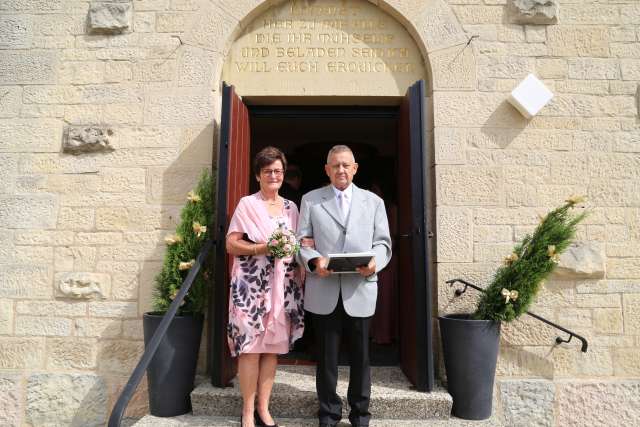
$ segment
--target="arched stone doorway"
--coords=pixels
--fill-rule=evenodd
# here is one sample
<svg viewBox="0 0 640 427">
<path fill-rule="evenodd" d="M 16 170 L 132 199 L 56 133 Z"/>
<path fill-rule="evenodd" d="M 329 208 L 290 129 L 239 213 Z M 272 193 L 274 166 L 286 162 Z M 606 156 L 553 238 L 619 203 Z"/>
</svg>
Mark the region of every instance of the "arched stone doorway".
<svg viewBox="0 0 640 427">
<path fill-rule="evenodd" d="M 290 105 L 323 106 L 353 105 L 375 107 L 398 105 L 405 91 L 414 80 L 421 77 L 427 82 L 424 102 L 427 114 L 423 137 L 425 155 L 430 161 L 424 166 L 429 177 L 433 170 L 438 131 L 432 123 L 439 91 L 475 90 L 475 64 L 472 49 L 467 47 L 467 39 L 448 6 L 442 1 L 418 2 L 422 4 L 409 6 L 400 1 L 379 2 L 327 0 L 314 2 L 284 1 L 266 2 L 250 1 L 227 4 L 223 1 L 212 2 L 194 22 L 182 40 L 191 54 L 183 56 L 183 65 L 188 67 L 190 61 L 199 61 L 197 51 L 205 51 L 215 69 L 215 77 L 208 82 L 216 92 L 226 78 L 236 85 L 237 91 L 249 105 L 274 106 Z M 343 29 L 339 19 L 315 20 L 313 14 L 351 14 L 355 9 L 366 12 L 361 25 L 370 34 L 379 35 L 391 28 L 391 34 L 403 33 L 401 46 L 384 47 L 384 38 L 358 39 L 368 51 L 358 50 L 361 60 L 363 52 L 374 60 L 386 56 L 403 61 L 355 61 L 344 52 L 339 50 L 344 40 L 332 38 Z M 296 31 L 291 18 L 296 18 L 296 11 L 306 26 L 317 25 L 326 31 L 329 50 L 308 49 L 319 46 L 304 46 L 319 33 L 312 33 L 309 40 L 306 32 Z M 430 212 L 428 229 L 432 229 L 435 222 L 434 196 L 426 199 L 425 209 Z M 365 72 L 362 82 L 354 81 L 353 74 Z M 277 56 L 294 60 L 268 62 Z M 292 46 L 282 46 L 283 37 Z M 425 262 L 435 263 L 435 258 L 425 258 Z M 410 44 L 407 52 L 392 49 L 400 49 Z M 324 80 L 318 78 L 319 71 L 324 71 Z M 381 15 L 386 17 L 385 22 L 376 21 Z M 216 116 L 224 114 L 224 105 Z M 272 123 L 266 132 L 278 126 Z M 334 75 L 333 79 L 327 80 L 326 75 Z M 358 11 L 352 19 L 360 18 Z M 435 276 L 435 267 L 429 270 Z M 377 73 L 378 79 L 369 78 Z M 309 55 L 316 63 L 308 60 Z"/>
</svg>

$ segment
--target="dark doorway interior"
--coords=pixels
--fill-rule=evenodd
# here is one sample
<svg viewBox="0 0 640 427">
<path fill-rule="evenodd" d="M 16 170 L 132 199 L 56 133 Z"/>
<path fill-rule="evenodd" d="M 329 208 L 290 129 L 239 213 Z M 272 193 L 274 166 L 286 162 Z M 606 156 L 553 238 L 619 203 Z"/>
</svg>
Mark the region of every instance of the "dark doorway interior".
<svg viewBox="0 0 640 427">
<path fill-rule="evenodd" d="M 302 176 L 300 194 L 327 184 L 328 179 L 324 171 L 327 153 L 333 145 L 342 144 L 350 146 L 354 152 L 360 167 L 354 181 L 359 187 L 376 192 L 385 200 L 392 233 L 396 230 L 397 214 L 397 172 L 398 107 L 363 107 L 325 106 L 319 107 L 303 106 L 249 106 L 249 119 L 251 123 L 251 158 L 261 149 L 271 144 L 285 151 L 289 164 L 300 169 Z M 395 256 L 390 265 L 380 276 L 378 305 L 372 322 L 371 343 L 371 364 L 376 365 L 397 365 L 399 361 L 399 338 L 398 323 L 399 309 L 396 261 Z M 313 329 L 308 326 L 312 323 L 308 320 L 305 335 L 296 346 L 295 350 L 281 360 L 282 363 L 304 363 L 313 362 Z M 258 191 L 255 179 L 250 177 L 251 192 Z M 347 364 L 346 357 L 342 356 L 341 363 Z"/>
</svg>

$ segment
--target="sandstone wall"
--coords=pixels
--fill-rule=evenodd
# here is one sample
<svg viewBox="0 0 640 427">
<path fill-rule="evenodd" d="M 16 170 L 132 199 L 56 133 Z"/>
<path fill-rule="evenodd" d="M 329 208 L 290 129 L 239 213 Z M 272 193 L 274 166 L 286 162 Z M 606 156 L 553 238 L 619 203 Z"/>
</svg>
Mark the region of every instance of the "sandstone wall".
<svg viewBox="0 0 640 427">
<path fill-rule="evenodd" d="M 638 410 L 619 411 L 618 403 L 628 408 L 637 408 L 638 398 L 616 400 L 627 387 L 637 387 L 640 374 L 637 300 L 640 291 L 638 263 L 640 205 L 638 200 L 640 129 L 638 103 L 640 54 L 640 4 L 636 1 L 565 1 L 553 2 L 519 1 L 520 10 L 509 1 L 475 0 L 447 1 L 467 34 L 479 36 L 472 41 L 477 65 L 477 86 L 474 91 L 434 93 L 438 251 L 438 287 L 440 312 L 448 312 L 470 308 L 477 295 L 465 295 L 456 302 L 444 281 L 458 276 L 485 284 L 516 241 L 536 226 L 538 217 L 573 194 L 586 195 L 591 213 L 579 230 L 580 247 L 574 249 L 576 257 L 563 257 L 560 270 L 544 287 L 532 311 L 573 330 L 589 339 L 588 353 L 579 352 L 579 342 L 555 346 L 556 330 L 526 316 L 503 327 L 498 373 L 502 378 L 535 377 L 535 381 L 511 379 L 501 382 L 499 397 L 508 425 L 609 425 L 633 423 Z M 533 120 L 524 119 L 505 100 L 511 90 L 529 73 L 537 74 L 556 96 Z M 522 7 L 536 3 L 557 4 L 557 19 L 543 20 L 549 25 L 523 24 Z"/>
<path fill-rule="evenodd" d="M 236 34 L 271 3 L 258 0 L 113 0 L 109 2 L 68 0 L 2 0 L 0 8 L 0 322 L 0 424 L 41 426 L 53 420 L 60 425 L 102 425 L 115 397 L 142 351 L 141 313 L 149 309 L 152 279 L 162 263 L 164 235 L 174 230 L 179 209 L 202 168 L 211 167 L 214 135 L 220 113 L 220 77 L 226 54 Z M 588 337 L 589 353 L 580 353 L 576 343 L 554 347 L 555 331 L 527 318 L 505 327 L 499 364 L 498 407 L 513 424 L 568 425 L 609 422 L 628 425 L 639 412 L 637 401 L 640 341 L 640 137 L 638 87 L 640 80 L 640 4 L 635 0 L 549 2 L 560 6 L 531 16 L 523 12 L 533 1 L 488 0 L 373 0 L 406 28 L 427 60 L 431 130 L 435 167 L 438 311 L 448 312 L 471 306 L 473 294 L 455 301 L 443 281 L 457 276 L 484 284 L 516 240 L 536 225 L 538 216 L 573 194 L 587 194 L 592 213 L 580 229 L 578 255 L 591 254 L 586 266 L 565 259 L 566 271 L 547 283 L 533 310 Z M 556 96 L 533 120 L 526 120 L 505 101 L 511 89 L 529 73 L 536 73 Z M 144 386 L 129 413 L 145 413 Z"/>
</svg>

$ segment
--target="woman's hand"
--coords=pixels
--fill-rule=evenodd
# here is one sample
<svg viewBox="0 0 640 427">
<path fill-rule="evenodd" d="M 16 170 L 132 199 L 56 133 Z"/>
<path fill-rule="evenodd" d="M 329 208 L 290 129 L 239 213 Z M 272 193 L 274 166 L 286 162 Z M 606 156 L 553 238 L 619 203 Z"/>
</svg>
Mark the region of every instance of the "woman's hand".
<svg viewBox="0 0 640 427">
<path fill-rule="evenodd" d="M 256 244 L 257 248 L 256 249 L 257 255 L 268 255 L 269 253 L 269 249 L 267 243 L 258 243 Z"/>
<path fill-rule="evenodd" d="M 268 250 L 267 243 L 255 243 L 247 241 L 243 239 L 243 233 L 237 232 L 228 234 L 226 241 L 226 249 L 228 254 L 235 256 L 244 256 L 248 255 L 255 256 L 268 254 Z"/>
<path fill-rule="evenodd" d="M 309 237 L 303 237 L 302 239 L 301 237 L 300 243 L 301 247 L 315 249 L 315 242 L 313 238 Z"/>
</svg>

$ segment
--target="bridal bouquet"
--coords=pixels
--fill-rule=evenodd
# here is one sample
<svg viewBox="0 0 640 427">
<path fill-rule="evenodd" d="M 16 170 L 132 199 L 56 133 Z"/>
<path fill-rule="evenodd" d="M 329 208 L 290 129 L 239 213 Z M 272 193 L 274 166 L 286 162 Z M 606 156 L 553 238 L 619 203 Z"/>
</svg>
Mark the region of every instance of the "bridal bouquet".
<svg viewBox="0 0 640 427">
<path fill-rule="evenodd" d="M 300 245 L 295 236 L 293 231 L 283 226 L 279 226 L 272 234 L 267 242 L 267 246 L 269 250 L 269 255 L 279 258 L 286 258 L 294 255 L 300 250 Z"/>
</svg>

